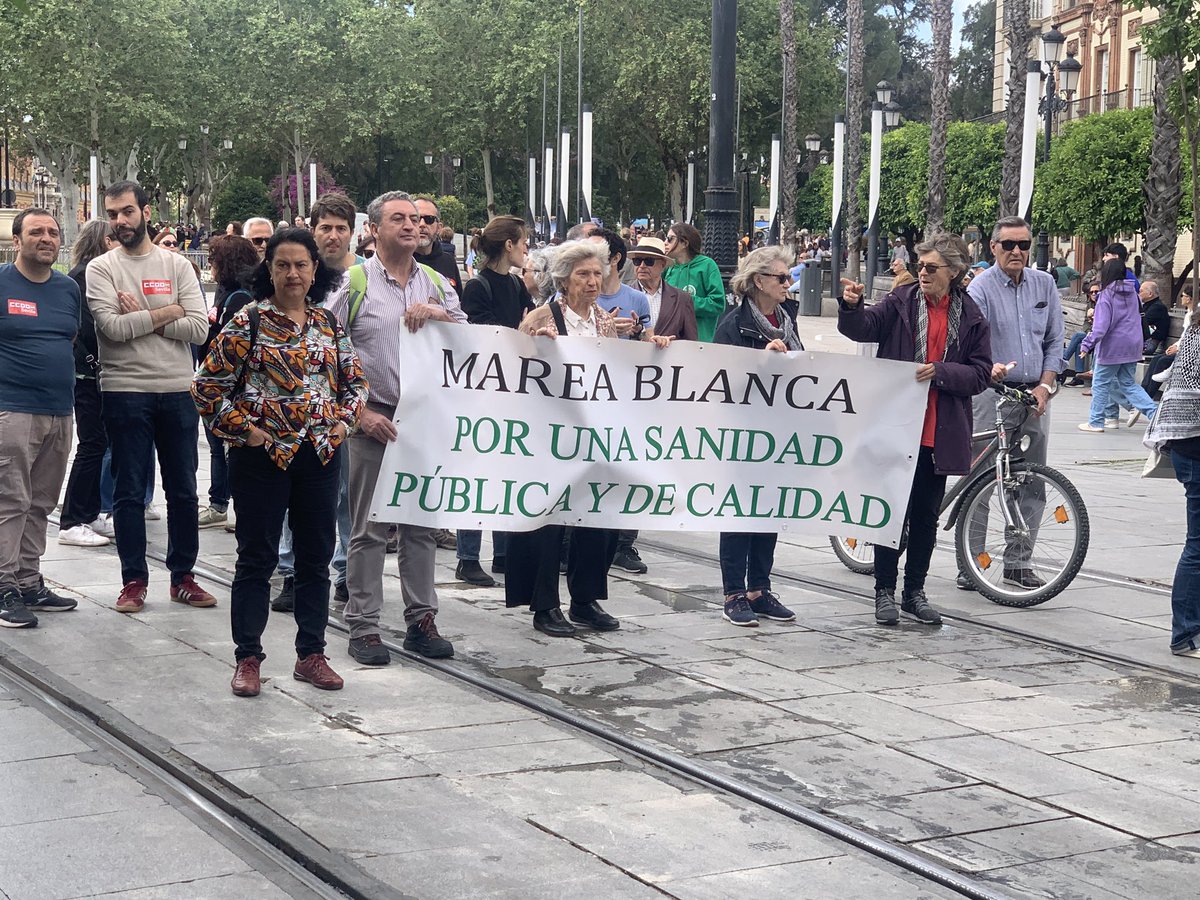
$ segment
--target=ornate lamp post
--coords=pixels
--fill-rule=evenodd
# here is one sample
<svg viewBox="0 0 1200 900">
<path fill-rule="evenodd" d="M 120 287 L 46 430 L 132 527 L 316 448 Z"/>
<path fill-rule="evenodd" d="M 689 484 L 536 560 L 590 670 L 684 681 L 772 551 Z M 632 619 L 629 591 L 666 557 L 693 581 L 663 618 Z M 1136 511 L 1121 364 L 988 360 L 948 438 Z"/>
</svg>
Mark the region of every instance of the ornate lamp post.
<svg viewBox="0 0 1200 900">
<path fill-rule="evenodd" d="M 1056 116 L 1069 109 L 1072 97 L 1077 89 L 1082 66 L 1076 59 L 1072 50 L 1064 61 L 1061 56 L 1067 39 L 1053 22 L 1051 28 L 1041 35 L 1043 72 L 1045 79 L 1045 93 L 1039 102 L 1038 113 L 1043 119 L 1043 159 L 1049 161 L 1052 133 Z M 1049 269 L 1049 235 L 1044 227 L 1039 230 L 1037 252 L 1037 267 L 1045 271 Z M 1061 94 L 1056 75 L 1061 76 Z"/>
<path fill-rule="evenodd" d="M 727 283 L 737 264 L 738 213 L 733 182 L 734 169 L 735 73 L 737 33 L 737 0 L 713 0 L 711 26 L 712 41 L 711 60 L 711 111 L 709 121 L 708 183 L 705 192 L 704 252 L 715 260 Z"/>
</svg>

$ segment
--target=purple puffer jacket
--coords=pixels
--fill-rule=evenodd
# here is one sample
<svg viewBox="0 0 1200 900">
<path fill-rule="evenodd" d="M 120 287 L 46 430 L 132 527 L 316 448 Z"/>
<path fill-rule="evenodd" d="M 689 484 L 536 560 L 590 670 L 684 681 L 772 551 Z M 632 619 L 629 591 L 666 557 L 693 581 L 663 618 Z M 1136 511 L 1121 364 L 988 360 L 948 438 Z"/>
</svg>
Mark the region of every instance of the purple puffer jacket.
<svg viewBox="0 0 1200 900">
<path fill-rule="evenodd" d="M 1091 331 L 1083 340 L 1081 349 L 1086 353 L 1095 352 L 1094 362 L 1103 365 L 1114 365 L 1140 361 L 1143 355 L 1143 335 L 1138 295 L 1131 280 L 1122 280 L 1111 283 L 1101 291 L 1098 297 Z"/>
</svg>

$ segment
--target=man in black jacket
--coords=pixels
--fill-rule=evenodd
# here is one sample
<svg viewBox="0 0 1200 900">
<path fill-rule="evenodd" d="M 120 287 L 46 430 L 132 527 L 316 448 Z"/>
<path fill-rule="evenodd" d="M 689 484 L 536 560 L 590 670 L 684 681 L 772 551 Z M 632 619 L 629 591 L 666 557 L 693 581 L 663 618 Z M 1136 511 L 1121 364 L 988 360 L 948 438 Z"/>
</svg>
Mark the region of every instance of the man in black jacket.
<svg viewBox="0 0 1200 900">
<path fill-rule="evenodd" d="M 440 240 L 441 225 L 439 208 L 432 200 L 419 197 L 416 201 L 417 211 L 420 217 L 417 251 L 413 254 L 416 262 L 429 266 L 447 279 L 461 300 L 463 290 L 463 283 L 454 255 L 445 251 Z"/>
<path fill-rule="evenodd" d="M 1160 298 L 1158 285 L 1153 281 L 1146 281 L 1140 285 L 1139 296 L 1142 304 L 1141 311 L 1145 352 L 1149 355 L 1156 355 L 1164 352 L 1168 343 L 1171 322 L 1169 311 Z"/>
</svg>

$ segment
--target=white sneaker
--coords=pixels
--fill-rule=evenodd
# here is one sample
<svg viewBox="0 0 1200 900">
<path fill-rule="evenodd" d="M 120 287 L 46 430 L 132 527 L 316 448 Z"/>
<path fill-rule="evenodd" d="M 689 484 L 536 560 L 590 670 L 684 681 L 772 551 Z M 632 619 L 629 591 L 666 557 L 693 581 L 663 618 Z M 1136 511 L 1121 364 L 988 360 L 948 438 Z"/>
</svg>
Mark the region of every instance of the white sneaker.
<svg viewBox="0 0 1200 900">
<path fill-rule="evenodd" d="M 115 530 L 112 519 L 111 513 L 101 513 L 89 526 L 95 533 L 111 539 L 115 538 Z"/>
<path fill-rule="evenodd" d="M 1141 412 L 1137 410 L 1133 410 L 1129 414 L 1126 420 L 1126 426 L 1132 428 L 1142 416 Z"/>
<path fill-rule="evenodd" d="M 1080 431 L 1092 433 L 1103 433 L 1106 429 L 1103 427 L 1095 426 L 1088 423 L 1082 423 L 1077 426 Z"/>
<path fill-rule="evenodd" d="M 227 522 L 227 513 L 210 506 L 201 511 L 198 517 L 198 527 L 201 529 L 211 528 L 223 525 Z"/>
<path fill-rule="evenodd" d="M 1114 418 L 1115 419 L 1105 419 L 1104 424 L 1104 429 L 1115 429 L 1119 427 L 1119 420 Z"/>
<path fill-rule="evenodd" d="M 58 543 L 71 546 L 92 547 L 106 546 L 110 543 L 109 538 L 96 532 L 86 524 L 81 524 L 60 531 L 58 537 Z"/>
<path fill-rule="evenodd" d="M 151 504 L 145 507 L 145 520 L 150 521 L 157 521 L 162 519 L 162 512 L 160 508 L 153 504 Z"/>
<path fill-rule="evenodd" d="M 1165 383 L 1170 376 L 1174 364 L 1161 371 L 1151 376 L 1152 380 L 1158 383 Z"/>
</svg>

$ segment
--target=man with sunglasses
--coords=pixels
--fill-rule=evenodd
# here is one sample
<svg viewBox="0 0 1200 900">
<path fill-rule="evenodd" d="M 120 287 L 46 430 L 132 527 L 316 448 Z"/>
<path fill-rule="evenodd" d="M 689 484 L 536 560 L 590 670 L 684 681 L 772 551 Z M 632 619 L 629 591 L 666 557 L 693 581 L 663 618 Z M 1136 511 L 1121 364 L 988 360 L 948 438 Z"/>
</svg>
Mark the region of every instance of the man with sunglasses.
<svg viewBox="0 0 1200 900">
<path fill-rule="evenodd" d="M 1055 276 L 1029 267 L 1032 234 L 1029 225 L 1021 217 L 1008 217 L 998 220 L 991 235 L 991 248 L 997 263 L 979 274 L 969 285 L 968 292 L 990 323 L 994 382 L 1032 391 L 1038 405 L 1013 440 L 1018 443 L 1027 434 L 1031 442 L 1023 458 L 1034 463 L 1046 464 L 1050 425 L 1047 407 L 1065 363 L 1062 357 L 1064 322 Z M 1044 583 L 1031 567 L 1032 546 L 1011 546 L 1005 549 L 1003 581 L 1027 588 L 1038 588 Z M 994 427 L 996 394 L 987 390 L 974 398 L 974 428 L 977 433 Z M 1026 491 L 1019 502 L 1027 522 L 1040 522 L 1045 498 Z M 956 581 L 959 589 L 969 590 L 973 587 L 962 572 Z"/>
<path fill-rule="evenodd" d="M 439 208 L 434 201 L 428 198 L 418 197 L 416 200 L 417 210 L 420 217 L 418 229 L 418 245 L 413 257 L 416 262 L 428 266 L 446 278 L 454 289 L 457 296 L 461 297 L 463 290 L 462 278 L 454 255 L 445 251 L 440 240 L 441 225 Z"/>
<path fill-rule="evenodd" d="M 250 240 L 258 254 L 260 261 L 265 258 L 266 247 L 275 230 L 270 221 L 262 217 L 255 217 L 246 221 L 243 226 L 243 236 Z"/>
</svg>

